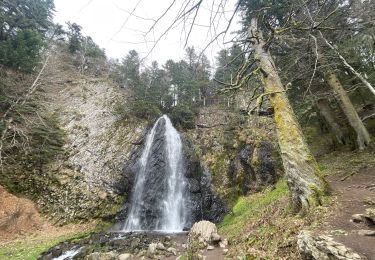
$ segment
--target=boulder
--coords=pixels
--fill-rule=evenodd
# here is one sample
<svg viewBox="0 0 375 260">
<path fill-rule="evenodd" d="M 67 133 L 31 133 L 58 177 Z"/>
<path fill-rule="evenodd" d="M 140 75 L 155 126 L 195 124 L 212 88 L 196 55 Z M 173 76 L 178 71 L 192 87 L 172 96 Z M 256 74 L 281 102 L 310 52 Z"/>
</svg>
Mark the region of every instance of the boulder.
<svg viewBox="0 0 375 260">
<path fill-rule="evenodd" d="M 118 258 L 120 260 L 125 260 L 129 259 L 133 257 L 133 255 L 129 253 L 125 253 L 118 256 Z"/>
<path fill-rule="evenodd" d="M 217 232 L 217 228 L 215 224 L 211 222 L 207 221 L 200 221 L 196 223 L 195 223 L 191 229 L 189 233 L 189 237 L 191 238 L 195 238 L 199 240 L 201 240 L 209 244 L 212 243 L 217 243 L 222 240 L 221 239 Z"/>
<path fill-rule="evenodd" d="M 306 231 L 302 231 L 298 236 L 297 246 L 301 256 L 301 259 L 308 260 L 314 259 L 319 260 L 348 259 L 354 260 L 358 259 L 362 259 L 359 255 L 351 249 L 340 243 L 334 241 L 331 237 L 322 235 L 318 236 L 313 236 L 311 232 Z"/>
</svg>

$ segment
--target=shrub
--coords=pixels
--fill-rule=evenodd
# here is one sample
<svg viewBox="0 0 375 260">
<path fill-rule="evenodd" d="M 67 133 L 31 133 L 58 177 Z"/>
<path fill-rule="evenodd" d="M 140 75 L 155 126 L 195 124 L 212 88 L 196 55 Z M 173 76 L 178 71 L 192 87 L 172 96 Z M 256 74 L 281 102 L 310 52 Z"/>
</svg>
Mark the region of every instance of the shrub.
<svg viewBox="0 0 375 260">
<path fill-rule="evenodd" d="M 195 128 L 195 121 L 198 114 L 198 112 L 194 108 L 184 105 L 180 105 L 173 107 L 170 113 L 170 117 L 175 126 L 179 128 L 186 129 L 191 129 Z"/>
<path fill-rule="evenodd" d="M 146 119 L 152 119 L 157 117 L 161 115 L 162 114 L 158 107 L 154 104 L 154 103 L 142 100 L 139 100 L 131 102 L 130 107 L 130 113 L 136 117 Z"/>
</svg>

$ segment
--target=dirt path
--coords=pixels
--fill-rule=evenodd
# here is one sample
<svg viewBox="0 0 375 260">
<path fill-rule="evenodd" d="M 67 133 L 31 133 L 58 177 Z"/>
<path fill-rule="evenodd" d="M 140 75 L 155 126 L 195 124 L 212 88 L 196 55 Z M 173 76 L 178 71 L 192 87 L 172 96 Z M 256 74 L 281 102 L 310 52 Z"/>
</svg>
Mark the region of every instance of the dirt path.
<svg viewBox="0 0 375 260">
<path fill-rule="evenodd" d="M 332 165 L 332 171 L 337 172 L 327 178 L 333 190 L 333 194 L 337 200 L 337 204 L 327 222 L 322 229 L 331 235 L 336 241 L 340 242 L 349 247 L 368 259 L 375 260 L 375 236 L 365 236 L 357 234 L 359 230 L 375 230 L 375 225 L 370 226 L 363 222 L 357 223 L 351 221 L 353 214 L 363 214 L 367 208 L 375 208 L 375 165 L 374 161 L 375 155 L 373 152 L 365 153 L 351 155 L 337 155 L 335 158 L 327 159 L 327 165 Z"/>
</svg>

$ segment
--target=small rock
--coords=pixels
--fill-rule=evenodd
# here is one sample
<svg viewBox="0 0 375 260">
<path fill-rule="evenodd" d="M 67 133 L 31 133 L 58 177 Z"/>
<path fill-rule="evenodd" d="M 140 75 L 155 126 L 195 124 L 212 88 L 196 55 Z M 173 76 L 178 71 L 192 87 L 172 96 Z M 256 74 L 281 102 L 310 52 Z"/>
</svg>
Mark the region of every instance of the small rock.
<svg viewBox="0 0 375 260">
<path fill-rule="evenodd" d="M 106 199 L 108 195 L 107 192 L 101 190 L 101 191 L 98 192 L 98 196 L 101 200 L 105 200 Z"/>
<path fill-rule="evenodd" d="M 373 223 L 375 223 L 375 208 L 369 208 L 367 209 L 366 210 L 364 216 L 367 219 Z"/>
<path fill-rule="evenodd" d="M 166 250 L 174 255 L 177 255 L 177 250 L 174 248 L 171 247 Z"/>
<path fill-rule="evenodd" d="M 214 250 L 214 246 L 209 245 L 207 248 L 207 250 Z"/>
<path fill-rule="evenodd" d="M 133 258 L 133 255 L 129 253 L 125 253 L 118 256 L 118 258 L 120 260 L 126 260 L 131 258 L 132 256 Z"/>
<path fill-rule="evenodd" d="M 227 249 L 223 249 L 223 253 L 226 254 L 227 254 L 229 250 Z"/>
<path fill-rule="evenodd" d="M 370 205 L 375 205 L 375 201 L 374 200 L 370 198 L 366 198 L 365 200 L 364 198 L 364 203 Z"/>
<path fill-rule="evenodd" d="M 140 239 L 139 238 L 135 238 L 131 241 L 130 246 L 130 247 L 134 249 L 138 247 L 140 243 Z"/>
<path fill-rule="evenodd" d="M 164 247 L 163 243 L 159 242 L 158 244 L 157 242 L 157 247 L 156 248 L 160 250 L 166 250 L 165 245 Z"/>
<path fill-rule="evenodd" d="M 149 244 L 149 245 L 147 253 L 152 255 L 156 253 L 157 248 L 157 244 L 156 243 L 153 243 Z"/>
<path fill-rule="evenodd" d="M 228 240 L 227 239 L 223 239 L 223 240 L 219 242 L 220 249 L 221 248 L 226 248 L 228 245 Z"/>
<path fill-rule="evenodd" d="M 96 252 L 89 255 L 84 258 L 86 260 L 109 260 L 118 259 L 118 255 L 117 254 L 113 252 L 101 253 Z"/>
<path fill-rule="evenodd" d="M 330 233 L 333 235 L 347 235 L 347 232 L 343 230 L 332 230 Z"/>
<path fill-rule="evenodd" d="M 358 235 L 363 236 L 375 236 L 375 231 L 373 230 L 359 230 L 358 233 Z"/>
<path fill-rule="evenodd" d="M 361 214 L 354 214 L 353 216 L 352 214 L 351 221 L 355 223 L 359 223 L 363 221 L 363 215 Z"/>
</svg>

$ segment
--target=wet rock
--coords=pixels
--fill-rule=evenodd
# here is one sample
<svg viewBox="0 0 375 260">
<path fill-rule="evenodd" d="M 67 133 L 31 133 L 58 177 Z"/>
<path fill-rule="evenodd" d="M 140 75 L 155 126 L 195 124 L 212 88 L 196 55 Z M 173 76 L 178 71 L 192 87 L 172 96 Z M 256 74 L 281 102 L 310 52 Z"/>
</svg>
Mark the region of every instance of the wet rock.
<svg viewBox="0 0 375 260">
<path fill-rule="evenodd" d="M 131 242 L 130 247 L 133 248 L 133 249 L 138 247 L 141 241 L 140 242 L 140 238 L 136 238 L 138 237 L 134 238 L 133 238 Z"/>
<path fill-rule="evenodd" d="M 311 232 L 306 231 L 302 231 L 298 236 L 297 246 L 301 256 L 301 259 L 307 260 L 316 259 L 316 260 L 325 259 L 329 260 L 336 259 L 350 259 L 354 260 L 358 259 L 362 259 L 358 254 L 351 249 L 340 243 L 336 242 L 330 237 L 321 235 L 322 236 L 313 236 Z"/>
<path fill-rule="evenodd" d="M 192 193 L 199 193 L 201 190 L 200 184 L 198 180 L 191 178 L 189 179 L 188 180 L 188 190 Z"/>
</svg>

